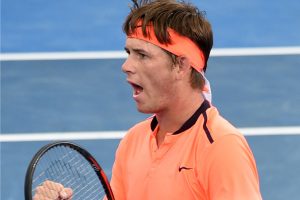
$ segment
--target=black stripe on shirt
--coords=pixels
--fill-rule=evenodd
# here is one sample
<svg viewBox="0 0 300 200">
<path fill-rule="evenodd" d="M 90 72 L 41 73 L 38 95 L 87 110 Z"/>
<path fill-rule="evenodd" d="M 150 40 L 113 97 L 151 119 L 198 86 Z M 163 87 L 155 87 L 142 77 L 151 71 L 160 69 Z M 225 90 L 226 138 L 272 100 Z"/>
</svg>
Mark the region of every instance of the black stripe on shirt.
<svg viewBox="0 0 300 200">
<path fill-rule="evenodd" d="M 208 129 L 206 123 L 207 125 L 207 115 L 205 111 L 203 114 L 204 119 L 203 128 L 210 143 L 213 143 L 214 141 L 209 130 Z"/>
<path fill-rule="evenodd" d="M 175 135 L 185 131 L 186 130 L 192 127 L 196 122 L 201 114 L 205 115 L 204 116 L 204 122 L 203 127 L 206 134 L 208 138 L 211 143 L 213 142 L 211 135 L 206 125 L 207 119 L 206 111 L 209 107 L 210 109 L 210 104 L 206 99 L 197 110 L 177 131 L 173 133 Z M 156 116 L 154 116 L 151 122 L 151 129 L 153 132 L 158 124 L 158 122 Z"/>
<path fill-rule="evenodd" d="M 183 132 L 188 129 L 192 127 L 196 122 L 201 114 L 204 114 L 205 112 L 210 106 L 209 102 L 205 100 L 194 114 L 182 125 L 182 127 L 172 134 L 175 134 L 173 135 Z"/>
</svg>

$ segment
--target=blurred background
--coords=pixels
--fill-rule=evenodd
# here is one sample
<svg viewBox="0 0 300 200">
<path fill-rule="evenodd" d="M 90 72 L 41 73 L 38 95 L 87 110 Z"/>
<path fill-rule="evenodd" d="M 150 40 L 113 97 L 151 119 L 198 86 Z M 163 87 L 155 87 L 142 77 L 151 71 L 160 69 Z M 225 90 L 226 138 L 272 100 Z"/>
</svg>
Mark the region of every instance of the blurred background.
<svg viewBox="0 0 300 200">
<path fill-rule="evenodd" d="M 70 140 L 74 140 L 92 152 L 110 176 L 115 151 L 122 136 L 132 125 L 148 117 L 136 111 L 130 88 L 126 83 L 125 76 L 120 69 L 126 55 L 123 51 L 125 39 L 122 29 L 122 24 L 129 11 L 130 1 L 76 0 L 1 0 L 1 133 L 0 137 L 1 163 L 1 200 L 15 200 L 24 199 L 23 195 L 24 179 L 27 167 L 34 154 L 42 145 L 65 136 Z M 228 120 L 243 131 L 255 155 L 260 176 L 261 191 L 264 199 L 277 200 L 287 199 L 292 200 L 299 200 L 300 170 L 300 108 L 299 104 L 300 100 L 300 0 L 268 0 L 264 1 L 254 0 L 231 0 L 227 1 L 213 0 L 194 0 L 190 1 L 204 11 L 213 28 L 214 34 L 214 46 L 208 66 L 207 75 L 211 83 L 213 94 L 213 103 Z M 111 136 L 105 139 L 100 137 L 108 132 Z M 94 134 L 100 136 L 93 139 L 87 137 Z"/>
</svg>

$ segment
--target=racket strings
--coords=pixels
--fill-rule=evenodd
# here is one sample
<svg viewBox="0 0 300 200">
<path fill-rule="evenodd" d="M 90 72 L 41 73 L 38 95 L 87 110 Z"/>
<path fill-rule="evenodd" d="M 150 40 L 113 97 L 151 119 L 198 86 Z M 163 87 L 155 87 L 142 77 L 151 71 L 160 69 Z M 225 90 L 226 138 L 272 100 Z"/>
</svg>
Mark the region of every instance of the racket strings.
<svg viewBox="0 0 300 200">
<path fill-rule="evenodd" d="M 41 161 L 39 164 L 39 168 L 46 169 L 46 170 L 42 170 L 39 175 L 35 175 L 37 176 L 33 179 L 33 183 L 37 183 L 37 185 L 38 185 L 42 182 L 37 180 L 44 178 L 43 177 L 45 176 L 50 177 L 50 176 L 48 173 L 47 175 L 44 173 L 48 172 L 48 170 L 51 170 L 51 167 L 46 167 L 46 164 L 48 164 L 47 162 L 43 162 Z M 66 155 L 65 153 L 61 158 L 58 159 L 63 160 L 69 155 L 67 154 L 70 154 L 72 153 L 72 151 L 69 151 Z M 45 156 L 41 159 L 43 160 L 48 159 L 50 159 L 47 157 Z M 49 154 L 49 156 L 50 158 L 51 154 Z"/>
<path fill-rule="evenodd" d="M 97 186 L 95 185 L 91 185 L 93 186 L 88 187 L 88 185 L 84 186 L 89 189 L 86 190 L 84 191 L 81 190 L 78 192 L 80 195 L 78 199 L 91 199 L 93 194 L 95 198 L 96 197 L 101 197 L 101 193 L 105 192 L 104 191 L 104 190 L 99 191 L 98 189 L 97 191 Z"/>
<path fill-rule="evenodd" d="M 66 181 L 66 185 L 70 185 L 70 186 L 73 190 L 74 197 L 78 195 L 76 194 L 80 194 L 77 199 L 81 199 L 89 193 L 88 200 L 90 196 L 91 198 L 91 191 L 98 192 L 97 189 L 98 186 L 99 188 L 99 182 L 97 177 L 96 179 L 95 172 L 92 170 L 88 170 L 90 169 L 90 165 L 85 165 L 85 163 L 82 163 L 82 158 L 81 160 L 78 154 L 71 159 L 70 158 L 70 162 L 74 162 L 74 166 L 78 166 L 76 172 L 78 176 L 78 171 L 79 171 L 83 172 L 83 176 L 85 180 L 87 179 L 91 180 L 84 185 L 82 188 L 82 184 L 80 184 L 76 186 L 74 181 L 71 179 L 67 182 Z M 101 191 L 103 193 L 104 191 L 105 190 Z M 81 162 L 81 165 L 77 165 L 80 164 Z M 86 173 L 84 173 L 84 172 L 88 172 Z"/>
<path fill-rule="evenodd" d="M 102 199 L 105 194 L 105 192 L 94 170 L 87 160 L 80 154 L 77 151 L 65 146 L 59 146 L 49 150 L 43 157 L 36 170 L 37 174 L 33 179 L 33 188 L 35 188 L 43 183 L 47 180 L 53 181 L 61 184 L 65 187 L 70 187 L 73 191 L 73 195 L 72 200 L 92 199 Z M 58 188 L 53 188 L 53 190 L 57 190 Z M 32 191 L 34 194 L 35 190 Z"/>
<path fill-rule="evenodd" d="M 94 198 L 98 198 L 100 194 L 104 192 L 104 190 L 98 191 L 100 190 L 96 188 L 102 188 L 102 186 L 100 187 L 99 181 L 95 173 L 92 169 L 90 165 L 83 157 L 79 156 L 76 152 L 74 157 L 72 154 L 72 158 L 68 161 L 72 163 L 74 163 L 73 173 L 76 174 L 71 180 L 65 184 L 70 184 L 70 187 L 73 188 L 73 195 L 74 197 L 78 197 L 78 199 L 91 199 L 94 194 Z M 80 177 L 84 178 L 85 184 L 82 182 L 76 186 L 77 181 L 73 181 L 75 176 L 75 178 L 80 178 Z M 79 174 L 79 171 L 83 173 Z"/>
</svg>

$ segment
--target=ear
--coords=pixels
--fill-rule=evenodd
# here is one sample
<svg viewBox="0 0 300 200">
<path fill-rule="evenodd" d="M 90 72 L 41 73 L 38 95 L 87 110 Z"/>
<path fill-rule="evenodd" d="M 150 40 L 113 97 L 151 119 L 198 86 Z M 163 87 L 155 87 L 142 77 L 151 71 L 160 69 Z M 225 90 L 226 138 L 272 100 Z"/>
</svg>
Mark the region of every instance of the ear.
<svg viewBox="0 0 300 200">
<path fill-rule="evenodd" d="M 177 65 L 178 65 L 176 69 L 177 71 L 177 75 L 179 79 L 181 79 L 187 75 L 189 76 L 190 74 L 191 68 L 191 64 L 188 58 L 183 56 L 179 56 L 178 58 L 177 56 Z"/>
</svg>

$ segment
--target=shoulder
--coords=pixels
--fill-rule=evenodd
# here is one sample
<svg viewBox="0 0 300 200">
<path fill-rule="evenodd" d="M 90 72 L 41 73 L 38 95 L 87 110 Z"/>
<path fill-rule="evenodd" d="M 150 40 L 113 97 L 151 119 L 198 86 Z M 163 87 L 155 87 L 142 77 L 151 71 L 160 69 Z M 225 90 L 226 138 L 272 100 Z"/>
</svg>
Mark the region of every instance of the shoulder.
<svg viewBox="0 0 300 200">
<path fill-rule="evenodd" d="M 124 137 L 124 139 L 135 137 L 142 136 L 145 134 L 149 133 L 149 130 L 151 133 L 151 124 L 153 117 L 153 116 L 150 117 L 136 124 L 130 128 Z"/>
<path fill-rule="evenodd" d="M 224 172 L 225 174 L 229 167 L 230 168 L 236 170 L 240 170 L 244 171 L 247 167 L 251 170 L 248 171 L 256 171 L 255 161 L 250 147 L 246 139 L 239 130 L 235 127 L 228 121 L 221 116 L 218 112 L 216 108 L 212 107 L 207 110 L 207 128 L 211 134 L 212 142 L 208 145 L 206 145 L 206 155 L 202 156 L 205 160 L 206 166 L 210 166 L 210 169 L 216 168 L 215 172 L 216 171 L 223 172 L 218 168 L 221 167 L 223 169 L 227 168 Z"/>
<path fill-rule="evenodd" d="M 213 107 L 212 105 L 212 107 L 208 109 L 206 113 L 207 121 L 206 123 L 207 129 L 211 135 L 211 136 L 214 142 L 215 141 L 222 139 L 223 137 L 230 136 L 235 136 L 232 138 L 238 138 L 243 139 L 244 137 L 240 131 L 231 123 L 219 114 L 219 112 L 216 107 Z"/>
<path fill-rule="evenodd" d="M 240 131 L 236 128 L 219 114 L 216 108 L 213 107 L 207 110 L 207 128 L 210 132 L 213 141 L 207 144 L 200 159 L 200 167 L 201 179 L 202 181 L 210 191 L 209 195 L 214 199 L 219 199 L 227 194 L 228 199 L 249 199 L 254 196 L 256 197 L 251 199 L 261 199 L 259 198 L 255 198 L 260 196 L 259 191 L 259 180 L 255 160 L 252 152 L 245 138 Z"/>
<path fill-rule="evenodd" d="M 231 123 L 221 116 L 216 108 L 213 106 L 206 111 L 206 123 L 204 123 L 206 135 L 208 139 L 205 146 L 207 151 L 210 156 L 213 154 L 215 155 L 210 158 L 214 158 L 221 157 L 225 158 L 224 155 L 232 156 L 233 158 L 237 156 L 237 154 L 252 158 L 253 156 L 251 150 L 247 141 L 243 134 L 234 126 Z"/>
<path fill-rule="evenodd" d="M 142 140 L 144 140 L 148 137 L 147 136 L 151 134 L 151 122 L 153 118 L 154 117 L 150 117 L 146 119 L 134 125 L 134 126 L 130 128 L 122 139 L 119 145 L 119 148 L 122 148 L 122 146 L 126 146 L 133 145 L 137 143 Z"/>
</svg>

